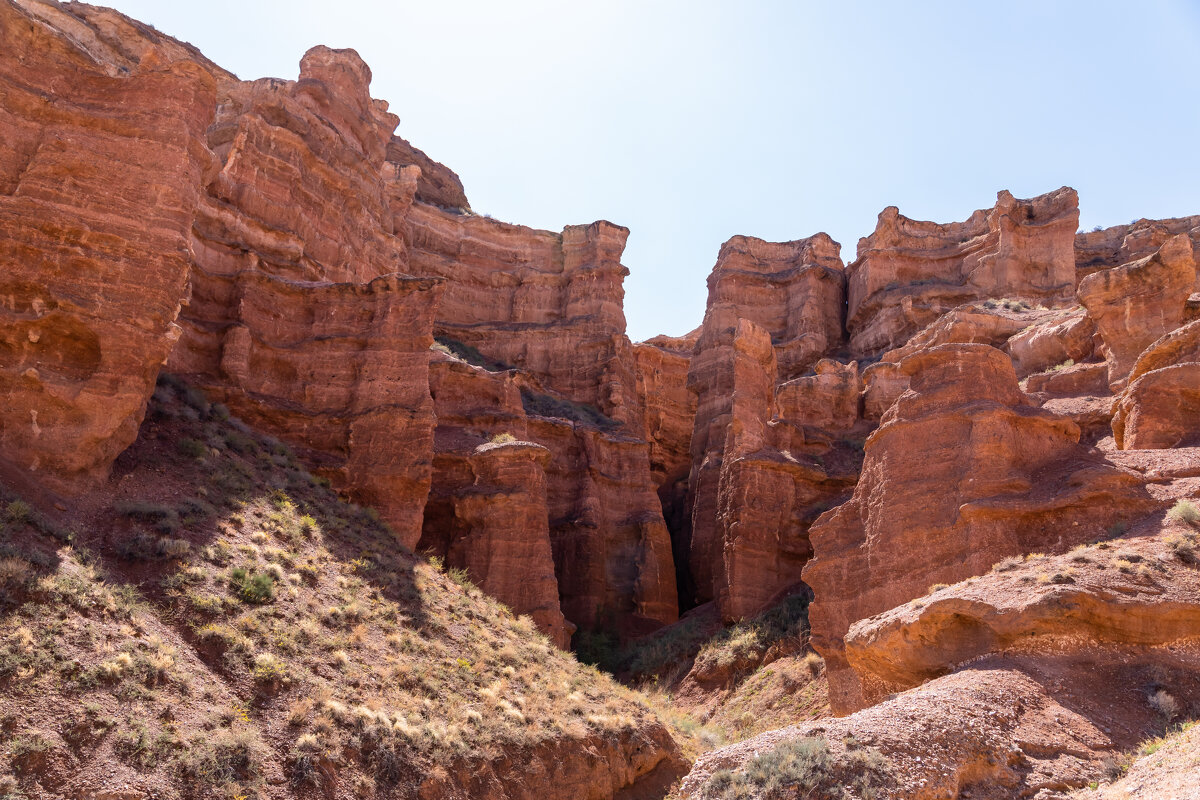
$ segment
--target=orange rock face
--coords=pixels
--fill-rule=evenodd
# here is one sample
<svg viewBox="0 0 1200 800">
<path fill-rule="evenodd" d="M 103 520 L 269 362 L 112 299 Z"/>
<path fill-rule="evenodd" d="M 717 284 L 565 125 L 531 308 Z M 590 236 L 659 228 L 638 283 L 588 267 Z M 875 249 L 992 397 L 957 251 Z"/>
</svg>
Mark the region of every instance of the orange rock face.
<svg viewBox="0 0 1200 800">
<path fill-rule="evenodd" d="M 1186 234 L 1191 239 L 1194 249 L 1200 248 L 1200 216 L 1158 220 L 1141 219 L 1130 224 L 1077 234 L 1075 238 L 1075 255 L 1077 280 L 1081 280 L 1092 273 L 1129 263 L 1154 254 L 1169 239 L 1179 234 Z"/>
<path fill-rule="evenodd" d="M 689 490 L 692 526 L 688 556 L 696 600 L 716 599 L 723 619 L 731 621 L 757 614 L 782 592 L 798 587 L 801 569 L 812 553 L 807 534 L 810 523 L 855 480 L 857 463 L 839 451 L 829 463 L 821 460 L 834 449 L 828 435 L 804 425 L 802 421 L 826 422 L 831 429 L 850 429 L 858 418 L 857 366 L 820 361 L 817 376 L 797 378 L 776 388 L 777 372 L 774 347 L 767 332 L 751 321 L 740 318 L 728 344 L 697 352 L 696 359 L 707 371 L 693 371 L 689 381 L 717 380 L 703 385 L 692 448 L 694 463 Z M 698 423 L 704 414 L 712 416 L 706 428 Z"/>
<path fill-rule="evenodd" d="M 690 466 L 690 442 L 696 414 L 696 395 L 687 389 L 687 376 L 696 337 L 677 338 L 661 336 L 634 345 L 637 373 L 639 403 L 644 410 L 644 427 L 650 446 L 651 471 L 656 484 L 662 489 L 686 479 Z"/>
<path fill-rule="evenodd" d="M 665 522 L 671 535 L 671 547 L 676 569 L 676 584 L 682 597 L 691 597 L 691 580 L 685 555 L 689 546 L 690 514 L 687 504 L 688 479 L 691 467 L 690 446 L 696 411 L 697 396 L 687 388 L 687 377 L 698 330 L 688 336 L 679 338 L 660 336 L 634 346 L 639 401 L 644 413 L 645 434 L 650 445 L 650 466 L 652 479 L 656 485 Z"/>
<path fill-rule="evenodd" d="M 1112 431 L 1118 447 L 1125 449 L 1156 449 L 1195 445 L 1200 431 L 1200 322 L 1192 322 L 1164 336 L 1152 344 L 1141 354 L 1129 376 L 1129 384 L 1117 399 L 1112 420 Z"/>
<path fill-rule="evenodd" d="M 1200 619 L 1200 587 L 1193 568 L 1179 560 L 1157 539 L 1138 538 L 1085 548 L 1052 558 L 1040 555 L 1003 563 L 991 574 L 931 592 L 922 602 L 906 604 L 853 625 L 845 638 L 848 662 L 862 678 L 869 703 L 945 674 L 953 667 L 996 652 L 1060 654 L 1074 642 L 1086 641 L 1089 648 L 1121 647 L 1125 659 L 1139 655 L 1148 661 L 1165 648 L 1186 652 Z M 1125 565 L 1152 559 L 1156 572 L 1151 586 L 1145 573 Z"/>
<path fill-rule="evenodd" d="M 709 279 L 709 302 L 688 372 L 688 389 L 697 396 L 687 500 L 690 528 L 679 539 L 687 541 L 687 552 L 678 559 L 689 564 L 692 600 L 720 599 L 723 617 L 733 619 L 760 610 L 762 603 L 799 578 L 799 568 L 810 553 L 805 532 L 814 505 L 827 500 L 826 474 L 804 450 L 803 433 L 796 451 L 807 457 L 803 464 L 788 449 L 793 443 L 777 422 L 776 385 L 780 379 L 801 375 L 843 342 L 841 318 L 845 281 L 836 243 L 825 234 L 780 244 L 738 235 L 724 244 Z M 796 383 L 786 393 L 792 408 L 798 410 L 825 393 L 841 396 L 840 406 L 821 410 L 833 417 L 857 416 L 857 400 L 846 400 L 847 387 L 857 381 L 841 375 Z M 823 368 L 826 375 L 841 371 L 831 364 Z"/>
<path fill-rule="evenodd" d="M 213 113 L 215 86 L 212 77 L 195 63 L 173 62 L 151 47 L 136 64 L 98 43 L 92 49 L 60 34 L 32 12 L 8 2 L 0 3 L 0 195 L 0 329 L 0 449 L 3 459 L 56 489 L 72 491 L 105 477 L 114 458 L 134 440 L 160 366 L 180 333 L 174 321 L 187 294 L 188 234 L 210 157 L 202 139 Z"/>
<path fill-rule="evenodd" d="M 841 310 L 845 295 L 845 282 L 838 244 L 823 233 L 802 240 L 778 243 L 737 235 L 722 245 L 717 262 L 708 279 L 709 298 L 697 348 L 700 353 L 725 340 L 741 319 L 747 319 L 764 329 L 770 337 L 780 376 L 784 379 L 800 375 L 812 366 L 818 358 L 839 346 L 843 339 Z"/>
<path fill-rule="evenodd" d="M 1132 262 L 1091 274 L 1079 282 L 1078 297 L 1092 318 L 1103 341 L 1108 364 L 1110 386 L 1116 391 L 1123 387 L 1136 360 L 1143 350 L 1161 336 L 1179 327 L 1184 322 L 1184 308 L 1197 278 L 1191 243 L 1187 236 L 1180 234 L 1169 239 L 1154 254 Z"/>
<path fill-rule="evenodd" d="M 568 226 L 560 235 L 502 223 L 487 218 L 453 213 L 424 203 L 414 203 L 406 216 L 405 238 L 409 245 L 409 272 L 446 279 L 446 290 L 438 314 L 437 335 L 472 346 L 495 360 L 526 371 L 573 402 L 594 406 L 602 413 L 638 432 L 642 423 L 636 388 L 636 363 L 625 330 L 622 281 L 628 270 L 619 262 L 629 230 L 604 221 L 585 226 Z"/>
<path fill-rule="evenodd" d="M 437 419 L 430 495 L 424 510 L 423 532 L 416 549 L 440 556 L 447 567 L 465 569 L 472 582 L 519 614 L 528 614 L 542 632 L 563 649 L 568 648 L 574 627 L 563 618 L 549 536 L 545 469 L 551 454 L 545 447 L 529 441 L 519 388 L 512 373 L 492 373 L 447 356 L 431 363 L 430 384 Z"/>
<path fill-rule="evenodd" d="M 653 482 L 649 478 L 649 461 L 645 441 L 562 418 L 529 416 L 529 438 L 549 448 L 552 457 L 546 468 L 551 542 L 558 575 L 561 606 L 566 618 L 582 628 L 607 628 L 626 636 L 644 633 L 676 620 L 679 611 L 670 539 Z"/>
<path fill-rule="evenodd" d="M 994 209 L 977 211 L 965 222 L 943 225 L 909 219 L 890 206 L 881 213 L 875 232 L 860 241 L 856 260 L 848 266 L 848 328 L 851 352 L 864 355 L 903 345 L 910 336 L 961 303 L 992 297 L 1016 297 L 1051 305 L 1069 302 L 1075 282 L 1074 237 L 1078 222 L 1078 198 L 1073 189 L 1065 188 L 1030 200 L 1018 200 L 1006 191 L 1000 193 Z"/>
<path fill-rule="evenodd" d="M 405 547 L 417 544 L 430 482 L 433 411 L 428 388 L 428 352 L 438 291 L 437 281 L 396 275 L 405 261 L 404 241 L 395 234 L 392 203 L 396 196 L 412 201 L 416 174 L 384 160 L 396 118 L 368 94 L 370 71 L 354 52 L 317 47 L 303 57 L 299 81 L 223 82 L 218 116 L 207 136 L 222 166 L 208 186 L 193 229 L 192 300 L 181 316 L 184 334 L 168 365 L 226 402 L 236 414 L 292 444 L 341 490 L 381 511 Z"/>
<path fill-rule="evenodd" d="M 546 507 L 562 612 L 577 627 L 613 629 L 624 635 L 643 632 L 675 620 L 679 611 L 671 543 L 657 489 L 670 473 L 677 473 L 678 429 L 684 427 L 691 400 L 667 368 L 679 369 L 683 354 L 666 348 L 654 354 L 644 374 L 625 331 L 622 281 L 628 270 L 619 262 L 628 230 L 605 222 L 569 227 L 560 235 L 442 209 L 418 200 L 403 211 L 410 271 L 443 279 L 444 293 L 434 327 L 440 341 L 464 353 L 472 352 L 497 369 L 510 367 L 522 374 L 521 399 L 529 419 L 526 438 L 551 450 L 546 469 Z M 639 382 L 654 385 L 653 412 L 639 393 Z M 487 414 L 488 403 L 481 403 L 472 413 Z"/>
<path fill-rule="evenodd" d="M 213 399 L 226 403 L 236 416 L 292 444 L 311 466 L 356 500 L 377 508 L 394 529 L 401 544 L 413 548 L 420 534 L 424 501 L 429 490 L 433 421 L 427 366 L 436 284 L 430 280 L 387 275 L 365 284 L 288 281 L 259 272 L 244 272 L 225 277 L 207 276 L 204 286 L 231 300 L 230 304 L 206 304 L 198 296 L 188 310 L 184 337 L 171 357 L 170 367 L 204 387 Z"/>
<path fill-rule="evenodd" d="M 984 572 L 1003 557 L 1037 550 L 1060 549 L 1103 534 L 1106 526 L 1145 510 L 1147 499 L 1136 478 L 1088 456 L 1078 445 L 1080 430 L 1072 420 L 1032 407 L 1018 387 L 1011 361 L 1000 351 L 982 344 L 942 345 L 906 358 L 900 369 L 911 378 L 910 387 L 884 415 L 881 426 L 867 439 L 862 475 L 850 500 L 819 519 L 809 532 L 816 556 L 804 569 L 804 578 L 817 596 L 810 613 L 814 646 L 827 658 L 832 706 L 840 714 L 863 706 L 865 698 L 856 674 L 846 666 L 842 638 L 852 623 L 922 595 L 932 583 L 955 581 Z"/>
<path fill-rule="evenodd" d="M 1012 358 L 1019 378 L 1024 378 L 1034 373 L 1064 364 L 1068 361 L 1081 362 L 1092 355 L 1095 330 L 1094 324 L 1083 308 L 1070 311 L 1060 311 L 1011 337 L 1004 348 Z"/>
</svg>

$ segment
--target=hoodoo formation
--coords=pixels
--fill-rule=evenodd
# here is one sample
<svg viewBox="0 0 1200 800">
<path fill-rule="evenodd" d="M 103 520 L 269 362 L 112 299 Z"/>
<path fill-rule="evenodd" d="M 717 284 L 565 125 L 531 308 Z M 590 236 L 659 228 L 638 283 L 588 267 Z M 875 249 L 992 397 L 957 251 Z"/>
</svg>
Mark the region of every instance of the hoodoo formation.
<svg viewBox="0 0 1200 800">
<path fill-rule="evenodd" d="M 1143 739 L 1200 716 L 1200 217 L 1155 220 L 1078 234 L 1078 195 L 1067 186 L 1028 200 L 1000 191 L 994 206 L 948 224 L 911 220 L 889 206 L 848 264 L 828 234 L 779 243 L 735 235 L 716 254 L 702 326 L 687 335 L 630 342 L 623 313 L 626 229 L 605 220 L 544 232 L 474 214 L 458 176 L 395 133 L 400 119 L 370 93 L 371 71 L 354 50 L 309 49 L 294 80 L 240 80 L 190 47 L 108 9 L 50 0 L 0 0 L 0 778 L 0 797 L 132 800 L 155 797 L 729 798 L 733 797 L 1054 798 L 1122 778 Z M 573 649 L 633 685 L 652 677 L 654 701 L 575 661 Z M 714 725 L 737 708 L 740 721 L 717 736 L 677 721 L 687 711 Z M 1172 743 L 1194 767 L 1200 757 L 1194 736 Z"/>
</svg>

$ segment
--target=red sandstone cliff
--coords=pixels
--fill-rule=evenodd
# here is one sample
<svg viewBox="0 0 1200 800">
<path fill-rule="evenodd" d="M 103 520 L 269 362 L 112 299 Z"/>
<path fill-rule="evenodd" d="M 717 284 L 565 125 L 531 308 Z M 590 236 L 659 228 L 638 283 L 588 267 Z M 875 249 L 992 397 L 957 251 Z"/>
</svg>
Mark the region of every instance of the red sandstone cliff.
<svg viewBox="0 0 1200 800">
<path fill-rule="evenodd" d="M 0 395 L 0 456 L 55 489 L 74 490 L 104 478 L 114 458 L 134 440 L 158 371 L 180 334 L 175 320 L 188 293 L 190 227 L 210 161 L 203 137 L 213 113 L 216 86 L 212 76 L 194 63 L 173 63 L 169 55 L 151 45 L 134 63 L 105 47 L 63 34 L 40 18 L 41 11 L 0 3 L 0 219 Z"/>
<path fill-rule="evenodd" d="M 370 70 L 353 51 L 315 47 L 302 58 L 298 80 L 240 81 L 190 48 L 112 12 L 76 5 L 0 0 L 0 255 L 10 267 L 0 284 L 0 458 L 55 492 L 98 482 L 135 435 L 160 365 L 184 374 L 250 424 L 283 439 L 342 492 L 380 509 L 403 546 L 433 552 L 566 648 L 576 626 L 634 636 L 674 622 L 683 603 L 714 601 L 724 622 L 751 617 L 785 594 L 812 589 L 812 642 L 826 658 L 833 710 L 847 714 L 902 690 L 916 693 L 836 722 L 838 732 L 876 732 L 907 759 L 891 721 L 907 715 L 917 736 L 940 731 L 937 715 L 963 710 L 947 696 L 966 691 L 1003 718 L 981 742 L 948 749 L 953 776 L 912 773 L 956 793 L 981 752 L 1003 752 L 1032 709 L 1057 708 L 1045 654 L 1082 630 L 1105 646 L 1086 653 L 1109 675 L 1123 646 L 1151 666 L 1196 611 L 1187 571 L 1173 564 L 1152 578 L 1073 577 L 1065 554 L 1044 563 L 1064 578 L 1013 599 L 1014 581 L 988 573 L 995 562 L 1116 536 L 1126 524 L 1196 492 L 1192 451 L 1200 424 L 1200 336 L 1196 328 L 1196 216 L 1077 234 L 1077 195 L 1068 188 L 1023 201 L 1001 191 L 995 207 L 950 225 L 911 220 L 888 208 L 847 267 L 828 235 L 777 244 L 739 235 L 723 245 L 711 274 L 705 322 L 692 336 L 631 344 L 625 333 L 621 258 L 628 230 L 604 221 L 546 232 L 472 215 L 459 177 L 395 134 L 397 118 L 369 94 Z M 1031 786 L 1067 773 L 1074 782 L 1117 740 L 1080 725 L 1075 755 L 987 779 Z M 965 660 L 998 658 L 995 676 L 957 669 Z M 1062 673 L 1073 686 L 1083 673 L 1073 664 Z M 1162 559 L 1153 543 L 1130 553 Z M 709 761 L 734 764 L 744 748 Z M 1193 670 L 1190 651 L 1171 667 Z"/>
<path fill-rule="evenodd" d="M 908 219 L 893 206 L 881 212 L 875 232 L 860 241 L 856 260 L 846 268 L 849 277 L 847 326 L 852 352 L 866 354 L 901 345 L 911 335 L 960 303 L 991 297 L 1015 297 L 1052 305 L 1070 302 L 1075 284 L 1074 237 L 1078 222 L 1078 198 L 1073 189 L 1065 188 L 1030 200 L 1018 200 L 1005 190 L 999 193 L 995 207 L 977 211 L 965 222 L 944 224 Z"/>
</svg>

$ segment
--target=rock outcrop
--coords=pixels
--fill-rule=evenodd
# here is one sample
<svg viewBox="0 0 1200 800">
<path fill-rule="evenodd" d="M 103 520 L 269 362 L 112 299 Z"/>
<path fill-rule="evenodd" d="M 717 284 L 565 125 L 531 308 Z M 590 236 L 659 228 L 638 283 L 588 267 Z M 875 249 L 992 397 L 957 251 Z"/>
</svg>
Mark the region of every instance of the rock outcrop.
<svg viewBox="0 0 1200 800">
<path fill-rule="evenodd" d="M 670 539 L 655 487 L 650 479 L 647 447 L 643 440 L 566 419 L 531 415 L 528 421 L 529 439 L 548 447 L 552 456 L 546 468 L 550 536 L 558 576 L 561 607 L 568 620 L 581 628 L 610 630 L 621 636 L 636 636 L 676 620 L 679 612 Z"/>
<path fill-rule="evenodd" d="M 629 230 L 605 221 L 568 227 L 560 234 L 503 223 L 485 217 L 457 214 L 423 203 L 414 203 L 407 213 L 404 236 L 409 246 L 408 272 L 446 279 L 446 290 L 437 315 L 436 335 L 473 347 L 498 362 L 524 370 L 573 402 L 586 405 L 640 433 L 641 415 L 637 400 L 635 359 L 625 329 L 622 280 L 628 271 L 619 261 Z"/>
<path fill-rule="evenodd" d="M 1018 377 L 1021 378 L 1072 362 L 1081 362 L 1092 356 L 1095 326 L 1085 309 L 1078 309 L 1057 312 L 1045 319 L 1035 323 L 1009 338 L 1004 348 L 1012 358 Z"/>
<path fill-rule="evenodd" d="M 417 175 L 385 160 L 396 117 L 369 96 L 370 71 L 355 52 L 316 47 L 303 56 L 299 81 L 223 82 L 218 115 L 207 137 L 221 165 L 202 200 L 193 231 L 192 299 L 180 317 L 184 333 L 168 364 L 227 404 L 238 415 L 296 447 L 317 470 L 350 496 L 378 508 L 395 530 L 401 544 L 413 548 L 420 537 L 424 500 L 429 490 L 434 416 L 428 388 L 428 360 L 439 281 L 400 275 L 406 255 L 403 239 L 396 235 L 391 203 L 395 194 L 411 200 Z"/>
<path fill-rule="evenodd" d="M 1112 430 L 1117 446 L 1124 449 L 1157 449 L 1200 444 L 1200 322 L 1192 322 L 1164 336 L 1152 344 L 1140 355 L 1129 376 L 1129 383 L 1116 400 L 1112 422 Z"/>
<path fill-rule="evenodd" d="M 1132 262 L 1093 273 L 1082 280 L 1078 288 L 1079 301 L 1085 306 L 1103 342 L 1108 368 L 1110 386 L 1117 392 L 1125 386 L 1130 372 L 1142 351 L 1160 337 L 1183 324 L 1185 306 L 1196 280 L 1196 269 L 1191 243 L 1187 236 L 1180 234 L 1169 239 L 1153 254 Z"/>
<path fill-rule="evenodd" d="M 842 638 L 852 623 L 922 595 L 931 584 L 956 581 L 985 572 L 1002 557 L 1040 550 L 1059 550 L 1104 534 L 1105 527 L 1145 512 L 1149 502 L 1137 478 L 1105 463 L 1078 445 L 1080 430 L 1070 419 L 1033 407 L 1019 389 L 1010 358 L 1000 351 L 980 344 L 941 345 L 906 358 L 899 368 L 910 377 L 910 387 L 884 415 L 881 426 L 866 441 L 863 473 L 850 500 L 819 519 L 809 533 L 816 556 L 805 568 L 803 577 L 817 596 L 810 613 L 814 645 L 827 660 L 832 708 L 840 714 L 862 707 L 865 699 L 857 677 L 845 660 Z"/>
<path fill-rule="evenodd" d="M 813 457 L 828 449 L 828 439 L 812 446 L 801 429 L 779 417 L 775 390 L 781 379 L 797 378 L 783 394 L 790 413 L 809 413 L 826 398 L 835 402 L 817 412 L 835 425 L 852 426 L 857 418 L 857 371 L 848 374 L 835 362 L 824 363 L 816 379 L 798 378 L 843 343 L 842 320 L 845 286 L 838 244 L 823 233 L 806 239 L 777 244 L 739 235 L 724 244 L 709 279 L 709 301 L 689 367 L 687 388 L 697 396 L 688 490 L 687 551 L 676 558 L 688 565 L 694 602 L 718 599 L 723 617 L 730 620 L 757 613 L 774 594 L 799 580 L 799 569 L 811 554 L 805 531 L 816 510 L 845 484 L 844 473 L 832 479 Z"/>
<path fill-rule="evenodd" d="M 880 800 L 908 800 L 912 798 L 1053 797 L 1096 781 L 1121 752 L 1134 747 L 1161 728 L 1161 716 L 1139 691 L 1112 691 L 1112 687 L 1161 686 L 1167 680 L 1186 699 L 1196 698 L 1197 687 L 1190 675 L 1195 663 L 1122 660 L 1117 655 L 1102 663 L 1066 658 L 1043 664 L 1029 659 L 989 658 L 845 718 L 808 722 L 768 733 L 703 754 L 680 785 L 681 798 L 709 798 L 710 781 L 722 771 L 745 772 L 753 761 L 792 741 L 816 739 L 828 757 L 821 759 L 825 769 L 844 774 L 847 785 L 864 780 Z M 873 761 L 863 758 L 865 747 L 877 754 Z"/>
<path fill-rule="evenodd" d="M 680 338 L 661 336 L 634 345 L 639 403 L 644 411 L 644 428 L 650 447 L 650 459 L 652 475 L 661 492 L 686 479 L 691 465 L 690 446 L 696 411 L 697 396 L 687 389 L 687 379 L 691 358 L 697 335 Z"/>
<path fill-rule="evenodd" d="M 0 8 L 0 351 L 0 458 L 57 490 L 74 491 L 104 479 L 113 460 L 134 440 L 160 366 L 180 333 L 175 321 L 186 295 L 189 269 L 188 236 L 210 158 L 202 137 L 212 117 L 216 87 L 212 76 L 193 61 L 172 61 L 168 54 L 150 45 L 136 63 L 100 45 L 89 46 L 84 25 L 78 36 L 65 35 L 41 18 L 57 10 L 2 1 Z"/>
<path fill-rule="evenodd" d="M 445 290 L 433 325 L 442 346 L 495 370 L 512 369 L 521 375 L 520 398 L 529 418 L 526 438 L 551 450 L 546 469 L 547 512 L 562 611 L 570 622 L 582 628 L 607 628 L 625 635 L 644 632 L 677 619 L 678 605 L 672 547 L 657 489 L 678 468 L 671 461 L 683 419 L 665 419 L 665 411 L 686 413 L 690 401 L 677 385 L 670 397 L 654 398 L 658 424 L 650 434 L 650 419 L 638 387 L 649 380 L 668 392 L 672 378 L 652 371 L 640 376 L 635 350 L 625 334 L 622 281 L 628 270 L 619 262 L 628 230 L 605 222 L 569 227 L 557 234 L 451 212 L 417 200 L 403 213 L 410 272 L 441 278 Z M 663 350 L 659 363 L 683 357 Z"/>
<path fill-rule="evenodd" d="M 818 362 L 818 374 L 777 385 L 776 351 L 767 332 L 750 320 L 739 319 L 728 344 L 702 349 L 699 344 L 690 381 L 704 381 L 692 445 L 693 467 L 689 489 L 692 525 L 688 556 L 696 601 L 717 600 L 721 616 L 730 622 L 762 611 L 779 593 L 798 586 L 801 569 L 812 553 L 806 532 L 811 522 L 854 482 L 858 464 L 846 445 L 836 450 L 832 436 L 813 426 L 824 422 L 831 430 L 848 431 L 858 420 L 858 379 L 856 366 L 829 361 Z M 703 415 L 711 419 L 705 428 L 699 423 Z"/>
<path fill-rule="evenodd" d="M 463 569 L 472 582 L 519 614 L 528 614 L 542 632 L 561 648 L 567 649 L 574 627 L 563 618 L 549 536 L 545 469 L 551 454 L 545 447 L 525 440 L 528 434 L 519 388 L 513 374 L 489 372 L 451 357 L 442 357 L 431 363 L 430 384 L 437 421 L 434 439 L 433 473 L 429 498 L 425 506 L 422 535 L 416 549 L 439 556 L 448 568 Z"/>
<path fill-rule="evenodd" d="M 1157 531 L 1152 535 L 1078 548 L 1070 554 L 1049 557 L 1041 554 L 1000 562 L 991 573 L 931 592 L 928 596 L 855 623 L 845 637 L 847 658 L 862 680 L 868 702 L 876 702 L 891 694 L 918 686 L 961 665 L 994 653 L 1041 654 L 1049 658 L 1077 648 L 1082 641 L 1098 661 L 1105 647 L 1121 651 L 1123 659 L 1138 653 L 1147 661 L 1166 648 L 1181 653 L 1193 649 L 1200 618 L 1200 584 L 1194 568 L 1174 556 Z"/>
<path fill-rule="evenodd" d="M 1006 191 L 1000 192 L 994 209 L 976 211 L 967 221 L 945 225 L 908 219 L 892 206 L 881 212 L 875 232 L 859 242 L 856 260 L 848 266 L 848 307 L 847 326 L 852 354 L 865 355 L 902 346 L 910 336 L 955 307 L 974 300 L 1006 297 L 1019 298 L 1051 306 L 1069 303 L 1075 283 L 1074 237 L 1078 222 L 1078 199 L 1075 191 L 1066 187 L 1030 200 L 1018 200 Z"/>
<path fill-rule="evenodd" d="M 1141 219 L 1127 225 L 1123 225 L 1076 234 L 1074 245 L 1077 281 L 1093 273 L 1132 262 L 1154 254 L 1168 240 L 1179 234 L 1185 234 L 1191 239 L 1194 249 L 1200 249 L 1200 216 L 1159 220 Z"/>
<path fill-rule="evenodd" d="M 837 348 L 843 341 L 842 312 L 845 295 L 845 280 L 839 245 L 825 234 L 821 233 L 805 239 L 778 243 L 737 235 L 722 245 L 717 262 L 708 279 L 708 302 L 696 349 L 698 354 L 725 343 L 740 319 L 747 319 L 764 329 L 770 337 L 780 377 L 786 379 L 803 374 L 822 356 Z"/>
<path fill-rule="evenodd" d="M 387 161 L 402 166 L 417 166 L 420 170 L 415 193 L 415 200 L 449 209 L 468 210 L 469 206 L 461 181 L 457 174 L 444 165 L 437 162 L 403 138 L 393 135 L 387 145 Z"/>
</svg>

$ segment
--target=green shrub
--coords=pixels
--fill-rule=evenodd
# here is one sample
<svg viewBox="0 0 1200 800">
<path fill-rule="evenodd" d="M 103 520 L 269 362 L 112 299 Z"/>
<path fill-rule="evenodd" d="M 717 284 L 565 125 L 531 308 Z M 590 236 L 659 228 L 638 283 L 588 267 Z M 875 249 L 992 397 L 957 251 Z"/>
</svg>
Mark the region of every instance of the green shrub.
<svg viewBox="0 0 1200 800">
<path fill-rule="evenodd" d="M 136 501 L 118 501 L 114 506 L 114 510 L 120 514 L 152 525 L 155 529 L 164 534 L 171 534 L 177 531 L 182 524 L 178 513 L 175 509 L 165 505 Z"/>
<path fill-rule="evenodd" d="M 522 386 L 521 391 L 523 408 L 529 414 L 534 414 L 539 416 L 560 418 L 592 425 L 604 429 L 616 428 L 620 425 L 593 406 L 576 402 L 542 393 L 535 392 Z"/>
<path fill-rule="evenodd" d="M 1168 511 L 1167 518 L 1168 522 L 1191 525 L 1194 525 L 1200 521 L 1200 509 L 1192 501 L 1185 499 L 1181 499 Z"/>
<path fill-rule="evenodd" d="M 230 571 L 230 586 L 234 593 L 244 602 L 256 604 L 264 604 L 270 602 L 274 599 L 274 580 L 270 574 L 250 572 L 243 568 L 239 567 Z"/>
<path fill-rule="evenodd" d="M 175 761 L 175 771 L 183 783 L 191 789 L 193 797 L 215 797 L 223 790 L 252 786 L 257 783 L 262 771 L 261 745 L 250 731 L 236 728 L 215 733 L 211 739 L 194 739 Z M 227 792 L 232 796 L 247 796 L 247 792 Z"/>
<path fill-rule="evenodd" d="M 204 443 L 192 438 L 185 437 L 180 439 L 177 443 L 177 448 L 180 454 L 190 458 L 197 459 L 203 458 L 208 451 Z"/>
<path fill-rule="evenodd" d="M 577 659 L 582 663 L 591 665 L 609 671 L 614 671 L 618 668 L 620 660 L 617 638 L 613 633 L 600 629 L 581 629 L 573 636 L 573 648 Z"/>
<path fill-rule="evenodd" d="M 26 523 L 30 521 L 32 517 L 32 509 L 29 504 L 22 500 L 14 500 L 6 504 L 6 516 L 9 521 L 17 523 Z"/>
</svg>

